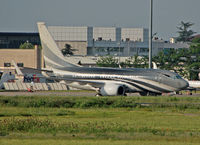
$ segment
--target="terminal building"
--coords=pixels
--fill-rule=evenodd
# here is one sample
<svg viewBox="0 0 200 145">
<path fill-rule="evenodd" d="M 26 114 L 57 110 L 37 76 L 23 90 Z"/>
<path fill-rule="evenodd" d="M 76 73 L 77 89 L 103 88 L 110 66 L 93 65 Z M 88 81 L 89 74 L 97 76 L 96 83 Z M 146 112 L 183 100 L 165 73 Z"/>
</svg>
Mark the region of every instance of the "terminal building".
<svg viewBox="0 0 200 145">
<path fill-rule="evenodd" d="M 64 48 L 66 44 L 70 45 L 72 49 L 77 50 L 73 52 L 75 55 L 90 56 L 102 56 L 106 55 L 121 56 L 132 56 L 137 55 L 144 56 L 148 55 L 148 39 L 149 35 L 148 33 L 148 29 L 142 28 L 130 28 L 108 27 L 90 27 L 86 26 L 80 27 L 55 26 L 54 26 L 49 26 L 48 29 L 60 48 Z M 171 48 L 176 48 L 174 49 L 183 48 L 189 48 L 189 44 L 181 43 L 168 42 L 161 40 L 157 39 L 153 41 L 153 55 L 157 55 L 161 51 Z"/>
</svg>

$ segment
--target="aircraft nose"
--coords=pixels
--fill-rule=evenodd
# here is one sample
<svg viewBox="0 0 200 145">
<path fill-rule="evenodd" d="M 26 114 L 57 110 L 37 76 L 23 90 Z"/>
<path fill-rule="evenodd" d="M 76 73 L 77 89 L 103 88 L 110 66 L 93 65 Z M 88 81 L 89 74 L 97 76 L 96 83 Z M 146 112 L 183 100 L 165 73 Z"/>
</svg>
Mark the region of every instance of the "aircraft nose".
<svg viewBox="0 0 200 145">
<path fill-rule="evenodd" d="M 180 90 L 181 89 L 182 90 L 188 87 L 189 87 L 189 85 L 188 81 L 184 80 L 181 80 Z"/>
</svg>

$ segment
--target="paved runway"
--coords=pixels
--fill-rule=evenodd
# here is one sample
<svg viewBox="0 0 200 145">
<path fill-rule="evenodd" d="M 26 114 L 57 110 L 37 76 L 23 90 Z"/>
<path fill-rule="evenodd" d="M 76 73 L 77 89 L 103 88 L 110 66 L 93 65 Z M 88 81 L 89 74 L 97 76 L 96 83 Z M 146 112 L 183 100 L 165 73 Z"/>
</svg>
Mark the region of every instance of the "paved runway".
<svg viewBox="0 0 200 145">
<path fill-rule="evenodd" d="M 10 92 L 0 92 L 0 96 L 95 96 L 96 92 L 90 91 L 44 91 L 28 92 L 12 91 Z"/>
</svg>

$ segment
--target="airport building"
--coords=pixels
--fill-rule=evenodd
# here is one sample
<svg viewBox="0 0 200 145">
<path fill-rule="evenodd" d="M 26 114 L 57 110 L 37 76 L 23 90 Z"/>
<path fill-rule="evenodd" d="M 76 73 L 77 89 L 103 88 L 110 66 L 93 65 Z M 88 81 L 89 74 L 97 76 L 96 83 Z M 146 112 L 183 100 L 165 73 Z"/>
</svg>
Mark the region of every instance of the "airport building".
<svg viewBox="0 0 200 145">
<path fill-rule="evenodd" d="M 71 46 L 71 48 L 75 50 L 74 53 L 75 55 L 88 56 L 102 56 L 106 55 L 121 56 L 129 56 L 138 55 L 143 56 L 148 55 L 148 29 L 142 28 L 130 28 L 108 27 L 90 27 L 86 26 L 82 27 L 77 27 L 57 26 L 49 26 L 48 29 L 56 42 L 61 49 L 65 47 L 65 43 Z M 157 55 L 161 51 L 165 49 L 174 48 L 176 49 L 181 48 L 189 48 L 189 45 L 184 43 L 172 43 L 157 39 L 153 41 L 153 55 Z"/>
<path fill-rule="evenodd" d="M 1 56 L 0 63 L 0 69 L 8 69 L 12 68 L 12 60 L 16 62 L 16 64 L 20 67 L 24 67 L 36 69 L 41 69 L 41 66 L 42 68 L 44 62 L 43 61 L 41 49 L 37 47 L 37 44 L 34 49 L 0 49 L 0 58 Z"/>
</svg>

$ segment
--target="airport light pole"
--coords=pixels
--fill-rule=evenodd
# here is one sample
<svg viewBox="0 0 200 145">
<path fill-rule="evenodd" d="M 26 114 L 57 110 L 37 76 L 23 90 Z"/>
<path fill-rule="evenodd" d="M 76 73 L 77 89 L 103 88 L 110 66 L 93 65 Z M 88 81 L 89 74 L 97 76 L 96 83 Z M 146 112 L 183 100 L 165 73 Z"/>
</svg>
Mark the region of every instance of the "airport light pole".
<svg viewBox="0 0 200 145">
<path fill-rule="evenodd" d="M 130 57 L 130 39 L 128 42 L 128 57 Z"/>
<path fill-rule="evenodd" d="M 150 0 L 150 15 L 149 30 L 149 67 L 151 70 L 152 66 L 152 32 L 153 18 L 153 0 Z"/>
<path fill-rule="evenodd" d="M 117 43 L 119 48 L 117 49 L 119 49 L 118 54 L 119 52 L 118 56 L 119 58 L 118 59 L 119 63 L 119 67 L 120 69 L 120 42 Z"/>
</svg>

